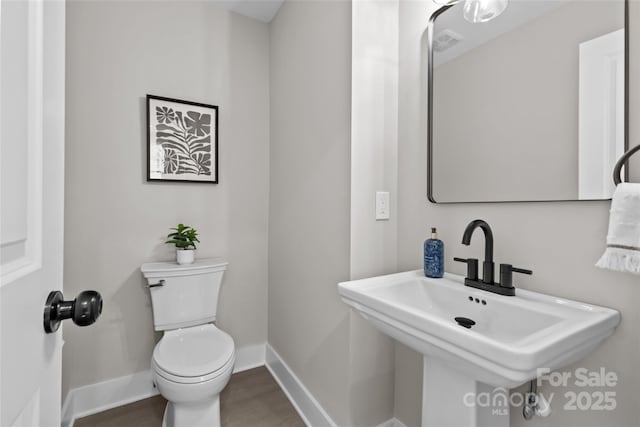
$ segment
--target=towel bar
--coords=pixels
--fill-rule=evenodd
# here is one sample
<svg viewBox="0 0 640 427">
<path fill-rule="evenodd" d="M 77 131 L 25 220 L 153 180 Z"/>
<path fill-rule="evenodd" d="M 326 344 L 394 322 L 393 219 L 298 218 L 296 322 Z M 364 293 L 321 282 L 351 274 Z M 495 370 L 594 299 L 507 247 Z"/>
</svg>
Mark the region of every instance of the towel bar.
<svg viewBox="0 0 640 427">
<path fill-rule="evenodd" d="M 616 185 L 620 184 L 622 181 L 620 174 L 621 174 L 621 170 L 623 166 L 633 154 L 640 150 L 640 145 L 637 145 L 624 153 L 616 163 L 613 172 L 613 180 Z"/>
</svg>

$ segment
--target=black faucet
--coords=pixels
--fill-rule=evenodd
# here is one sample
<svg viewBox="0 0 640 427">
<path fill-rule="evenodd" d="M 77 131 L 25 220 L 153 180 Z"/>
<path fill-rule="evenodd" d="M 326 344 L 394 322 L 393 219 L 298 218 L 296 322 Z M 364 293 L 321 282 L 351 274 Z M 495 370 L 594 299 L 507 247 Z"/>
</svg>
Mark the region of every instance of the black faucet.
<svg viewBox="0 0 640 427">
<path fill-rule="evenodd" d="M 477 219 L 468 224 L 464 232 L 462 240 L 462 244 L 469 246 L 471 242 L 471 238 L 473 233 L 476 228 L 480 228 L 483 230 L 485 238 L 485 256 L 483 264 L 483 278 L 482 282 L 488 284 L 494 284 L 494 272 L 493 249 L 493 233 L 488 223 L 483 220 Z"/>
<path fill-rule="evenodd" d="M 472 258 L 468 259 L 454 258 L 455 261 L 464 262 L 467 264 L 467 275 L 464 285 L 503 295 L 510 296 L 515 296 L 515 288 L 512 284 L 512 273 L 514 272 L 531 275 L 533 271 L 524 269 L 516 268 L 509 264 L 500 264 L 500 283 L 494 283 L 494 273 L 495 265 L 493 259 L 493 233 L 488 223 L 483 220 L 477 219 L 468 224 L 464 232 L 461 244 L 470 245 L 472 235 L 475 229 L 480 228 L 483 230 L 485 238 L 485 258 L 483 264 L 483 271 L 481 282 L 478 277 L 478 260 Z"/>
</svg>

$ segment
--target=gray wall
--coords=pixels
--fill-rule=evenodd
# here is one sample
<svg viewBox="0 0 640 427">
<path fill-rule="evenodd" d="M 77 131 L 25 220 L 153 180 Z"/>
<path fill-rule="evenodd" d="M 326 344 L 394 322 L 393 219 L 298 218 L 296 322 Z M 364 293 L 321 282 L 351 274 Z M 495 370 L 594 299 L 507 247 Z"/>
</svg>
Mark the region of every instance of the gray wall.
<svg viewBox="0 0 640 427">
<path fill-rule="evenodd" d="M 290 1 L 283 5 L 270 27 L 271 83 L 271 112 L 269 230 L 269 343 L 284 360 L 338 425 L 351 425 L 349 410 L 349 310 L 339 299 L 336 286 L 339 281 L 348 280 L 350 273 L 350 186 L 351 6 L 350 2 Z"/>
<path fill-rule="evenodd" d="M 446 246 L 447 271 L 464 274 L 464 267 L 451 261 L 452 257 L 482 256 L 483 242 L 477 235 L 469 249 L 459 243 L 466 223 L 476 218 L 486 219 L 493 228 L 495 237 L 495 260 L 533 269 L 533 277 L 517 277 L 516 286 L 615 308 L 622 312 L 623 319 L 615 334 L 588 357 L 567 369 L 572 370 L 580 366 L 596 371 L 602 366 L 619 374 L 616 411 L 562 411 L 564 388 L 541 387 L 543 393 L 555 392 L 554 412 L 550 418 L 524 422 L 520 410 L 512 412 L 512 426 L 603 426 L 630 427 L 640 425 L 640 416 L 637 410 L 640 376 L 637 366 L 640 355 L 640 337 L 635 326 L 639 320 L 640 290 L 637 277 L 598 269 L 594 265 L 604 248 L 610 202 L 565 202 L 508 204 L 436 205 L 426 202 L 425 135 L 424 29 L 428 17 L 435 8 L 431 1 L 400 2 L 400 31 L 399 174 L 398 267 L 400 271 L 419 268 L 425 227 L 437 225 Z M 396 349 L 396 416 L 408 426 L 418 426 L 420 418 L 421 384 L 416 379 L 423 368 L 418 354 L 398 345 Z M 631 43 L 631 145 L 640 138 L 640 125 L 632 119 L 640 106 L 637 78 L 639 56 L 634 53 L 638 52 L 636 23 L 640 21 L 640 5 L 631 1 L 630 39 Z"/>
<path fill-rule="evenodd" d="M 101 319 L 91 328 L 79 328 L 67 323 L 64 330 L 65 345 L 63 363 L 64 397 L 68 389 L 148 369 L 155 340 L 150 302 L 138 267 L 150 260 L 170 260 L 175 256 L 172 248 L 162 242 L 169 228 L 181 222 L 195 226 L 201 234 L 197 257 L 222 256 L 230 261 L 223 283 L 218 311 L 218 325 L 232 335 L 238 347 L 266 342 L 268 181 L 269 177 L 268 25 L 226 11 L 209 2 L 171 1 L 149 2 L 72 2 L 67 3 L 67 112 L 65 230 L 65 296 L 70 297 L 87 288 L 100 291 L 106 303 Z M 219 184 L 146 183 L 146 138 L 144 97 L 147 93 L 218 105 L 220 109 Z"/>
<path fill-rule="evenodd" d="M 398 35 L 398 1 L 394 0 L 352 1 L 351 130 L 351 202 L 350 279 L 356 279 L 396 272 L 397 213 L 396 196 L 397 181 Z M 374 426 L 392 418 L 394 390 L 394 340 L 374 329 L 371 323 L 352 311 L 350 326 L 350 351 L 349 374 L 351 425 Z M 377 221 L 375 215 L 375 191 L 389 191 L 389 220 Z"/>
</svg>

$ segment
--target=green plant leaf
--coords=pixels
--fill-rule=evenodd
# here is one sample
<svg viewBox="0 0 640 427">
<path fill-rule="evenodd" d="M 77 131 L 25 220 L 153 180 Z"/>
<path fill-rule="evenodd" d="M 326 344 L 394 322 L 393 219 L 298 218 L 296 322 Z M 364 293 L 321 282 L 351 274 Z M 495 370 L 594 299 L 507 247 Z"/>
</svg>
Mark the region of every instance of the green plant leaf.
<svg viewBox="0 0 640 427">
<path fill-rule="evenodd" d="M 197 230 L 190 226 L 185 225 L 181 223 L 175 227 L 169 229 L 175 231 L 167 235 L 168 240 L 164 243 L 176 245 L 175 246 L 180 249 L 187 249 L 191 247 L 196 250 L 196 242 L 200 242 L 197 236 Z"/>
</svg>

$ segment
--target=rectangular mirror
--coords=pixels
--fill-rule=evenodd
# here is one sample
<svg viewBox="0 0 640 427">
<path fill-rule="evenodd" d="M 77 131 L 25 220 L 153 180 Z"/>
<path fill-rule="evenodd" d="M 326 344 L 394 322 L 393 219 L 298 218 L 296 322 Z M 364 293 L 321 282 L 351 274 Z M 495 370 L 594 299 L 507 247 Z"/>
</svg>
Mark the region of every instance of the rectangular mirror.
<svg viewBox="0 0 640 427">
<path fill-rule="evenodd" d="M 432 16 L 427 31 L 429 64 L 428 69 L 429 108 L 428 141 L 428 199 L 436 203 L 581 200 L 610 199 L 614 188 L 612 173 L 616 161 L 626 150 L 626 2 L 622 0 L 555 0 L 485 0 L 476 4 L 498 3 L 507 5 L 505 10 L 486 22 L 471 23 L 469 10 L 475 1 L 463 0 L 454 5 L 443 7 Z"/>
</svg>

